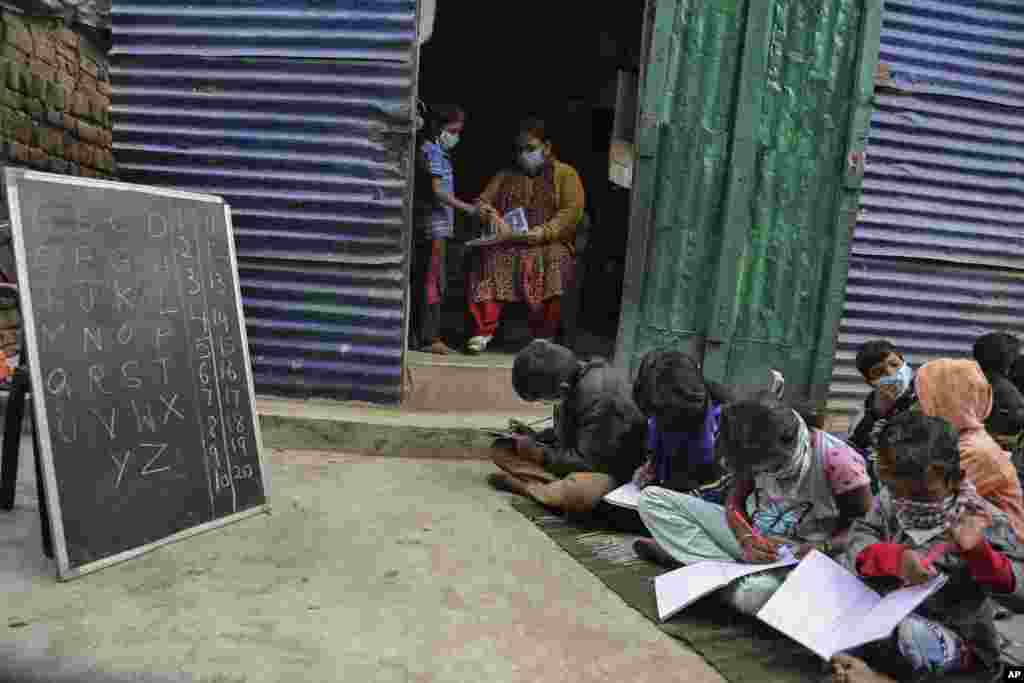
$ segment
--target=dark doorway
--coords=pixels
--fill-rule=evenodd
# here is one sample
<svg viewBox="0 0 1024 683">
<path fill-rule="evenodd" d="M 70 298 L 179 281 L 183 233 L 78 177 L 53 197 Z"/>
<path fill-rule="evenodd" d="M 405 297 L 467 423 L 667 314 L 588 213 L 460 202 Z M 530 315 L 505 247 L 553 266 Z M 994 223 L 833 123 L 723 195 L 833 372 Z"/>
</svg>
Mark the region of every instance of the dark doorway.
<svg viewBox="0 0 1024 683">
<path fill-rule="evenodd" d="M 585 247 L 579 254 L 577 269 L 581 276 L 574 326 L 565 336 L 582 356 L 611 356 L 618 324 L 629 219 L 629 189 L 609 181 L 610 151 L 622 72 L 636 75 L 641 65 L 644 2 L 578 4 L 531 0 L 514 3 L 469 3 L 439 0 L 433 34 L 421 50 L 419 94 L 426 106 L 448 103 L 459 104 L 467 113 L 467 126 L 453 155 L 456 193 L 463 201 L 473 201 L 496 173 L 514 162 L 513 140 L 519 120 L 534 115 L 545 120 L 558 158 L 578 170 L 586 190 L 589 225 Z M 479 224 L 456 217 L 456 237 L 448 245 L 447 290 L 443 312 L 443 333 L 451 347 L 464 352 L 468 329 L 465 286 L 466 259 L 474 256 L 460 244 L 479 235 Z M 529 341 L 525 308 L 513 306 L 508 309 L 487 354 L 512 354 Z"/>
</svg>

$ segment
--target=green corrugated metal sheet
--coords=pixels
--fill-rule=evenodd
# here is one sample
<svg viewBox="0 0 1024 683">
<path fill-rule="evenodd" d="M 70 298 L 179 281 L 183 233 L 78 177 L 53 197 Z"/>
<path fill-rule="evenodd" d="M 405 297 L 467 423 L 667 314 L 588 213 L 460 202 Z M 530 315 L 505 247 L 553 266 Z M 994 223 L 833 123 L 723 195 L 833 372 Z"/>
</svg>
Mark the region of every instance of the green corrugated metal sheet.
<svg viewBox="0 0 1024 683">
<path fill-rule="evenodd" d="M 648 35 L 649 62 L 642 93 L 632 232 L 619 351 L 621 360 L 634 367 L 642 354 L 654 348 L 675 347 L 703 356 L 708 376 L 743 385 L 762 384 L 770 367 L 783 370 L 796 394 L 823 399 L 830 365 L 821 368 L 821 357 L 831 358 L 848 254 L 849 231 L 859 189 L 860 169 L 848 170 L 849 153 L 862 149 L 877 48 L 879 0 L 658 0 L 652 4 L 652 29 Z"/>
</svg>

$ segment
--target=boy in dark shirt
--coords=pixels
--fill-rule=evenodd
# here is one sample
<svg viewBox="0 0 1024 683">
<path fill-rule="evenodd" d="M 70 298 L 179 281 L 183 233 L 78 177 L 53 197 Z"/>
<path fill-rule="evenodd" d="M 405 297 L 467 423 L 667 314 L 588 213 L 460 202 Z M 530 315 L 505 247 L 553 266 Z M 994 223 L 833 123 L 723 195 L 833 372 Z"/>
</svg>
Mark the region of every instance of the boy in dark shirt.
<svg viewBox="0 0 1024 683">
<path fill-rule="evenodd" d="M 518 396 L 527 401 L 559 401 L 554 431 L 548 440 L 525 434 L 495 448 L 493 461 L 502 471 L 488 477 L 492 486 L 534 499 L 547 507 L 578 515 L 590 515 L 606 493 L 629 481 L 643 460 L 646 421 L 632 399 L 632 388 L 626 373 L 601 361 L 582 363 L 568 348 L 542 340 L 535 340 L 518 354 L 513 367 L 513 384 Z"/>
<path fill-rule="evenodd" d="M 860 419 L 854 422 L 846 441 L 865 456 L 872 482 L 872 492 L 877 494 L 879 487 L 874 461 L 878 435 L 888 422 L 898 415 L 915 410 L 918 402 L 914 385 L 914 372 L 891 342 L 884 340 L 873 340 L 863 344 L 858 351 L 856 360 L 857 368 L 873 390 L 866 398 Z"/>
</svg>

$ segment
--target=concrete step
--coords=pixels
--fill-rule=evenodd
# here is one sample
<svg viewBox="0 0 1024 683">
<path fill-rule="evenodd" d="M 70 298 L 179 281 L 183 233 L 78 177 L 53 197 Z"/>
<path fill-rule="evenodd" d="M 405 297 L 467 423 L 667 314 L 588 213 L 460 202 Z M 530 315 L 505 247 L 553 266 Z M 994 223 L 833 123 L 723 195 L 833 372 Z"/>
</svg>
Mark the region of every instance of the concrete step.
<svg viewBox="0 0 1024 683">
<path fill-rule="evenodd" d="M 487 411 L 452 410 L 447 412 L 414 410 L 405 407 L 384 407 L 366 403 L 266 398 L 258 398 L 257 403 L 264 444 L 267 448 L 346 451 L 356 453 L 414 458 L 488 459 L 493 438 L 484 432 L 488 429 L 506 429 L 511 417 L 528 423 L 550 416 L 550 409 L 529 404 L 530 411 L 509 411 L 492 409 Z"/>
<path fill-rule="evenodd" d="M 405 410 L 413 412 L 443 413 L 462 412 L 506 412 L 529 415 L 537 412 L 538 406 L 522 401 L 516 394 L 512 386 L 512 356 L 505 354 L 494 354 L 446 356 L 410 352 L 407 357 L 407 378 L 406 395 L 402 405 Z"/>
<path fill-rule="evenodd" d="M 257 398 L 264 447 L 271 449 L 333 450 L 367 454 L 412 457 L 471 459 L 486 458 L 493 439 L 482 430 L 506 429 L 511 418 L 530 423 L 551 415 L 550 407 L 521 401 L 511 387 L 512 355 L 492 353 L 477 356 L 440 357 L 419 353 L 409 353 L 407 398 L 400 407 L 388 407 L 365 403 L 273 398 Z M 32 411 L 29 405 L 23 423 L 23 434 L 31 434 Z M 0 393 L 0 421 L 5 411 L 7 393 Z"/>
</svg>

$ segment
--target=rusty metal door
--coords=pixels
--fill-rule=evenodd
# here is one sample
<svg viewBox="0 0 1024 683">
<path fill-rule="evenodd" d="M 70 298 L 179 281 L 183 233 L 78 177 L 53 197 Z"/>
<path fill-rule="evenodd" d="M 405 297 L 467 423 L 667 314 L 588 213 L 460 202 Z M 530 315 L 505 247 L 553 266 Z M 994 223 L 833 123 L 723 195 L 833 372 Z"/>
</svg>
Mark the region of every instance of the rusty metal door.
<svg viewBox="0 0 1024 683">
<path fill-rule="evenodd" d="M 703 360 L 707 378 L 732 383 L 742 390 L 762 386 L 771 368 L 785 372 L 790 395 L 822 402 L 826 395 L 846 276 L 850 232 L 857 209 L 880 26 L 880 0 L 650 0 L 645 48 L 647 64 L 641 89 L 630 240 L 616 360 L 634 369 L 645 352 L 659 348 L 678 348 Z"/>
</svg>

